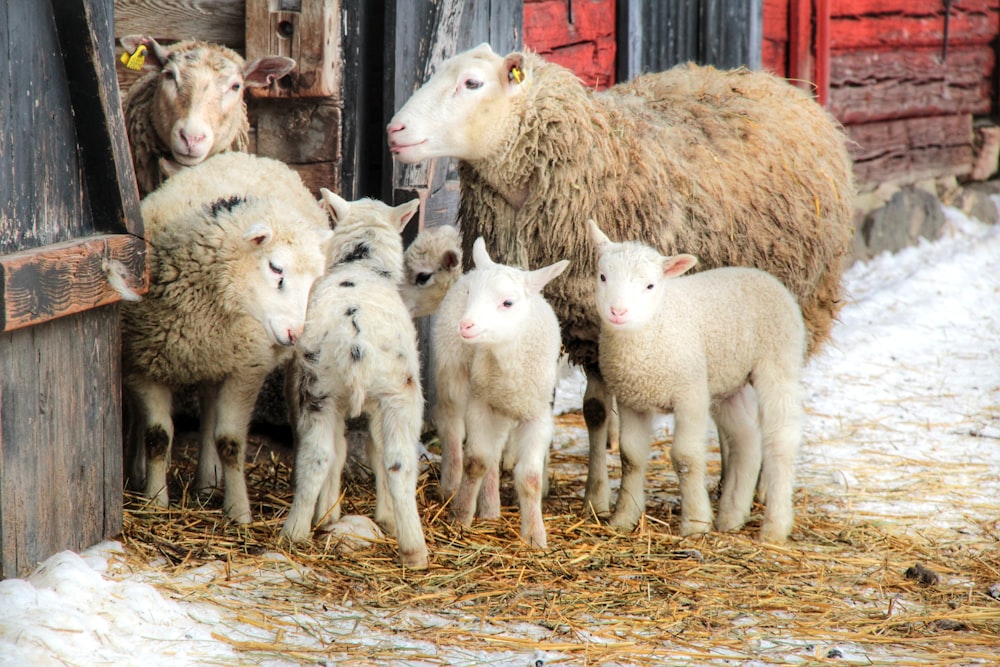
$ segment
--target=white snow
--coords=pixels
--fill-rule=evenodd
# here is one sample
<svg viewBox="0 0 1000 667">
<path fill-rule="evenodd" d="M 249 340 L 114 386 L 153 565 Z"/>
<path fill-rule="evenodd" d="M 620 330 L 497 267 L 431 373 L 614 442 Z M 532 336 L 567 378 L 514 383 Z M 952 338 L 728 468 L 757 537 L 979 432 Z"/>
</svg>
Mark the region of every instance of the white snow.
<svg viewBox="0 0 1000 667">
<path fill-rule="evenodd" d="M 810 362 L 804 380 L 807 414 L 797 482 L 824 497 L 847 499 L 849 513 L 907 523 L 920 522 L 973 534 L 996 534 L 1000 517 L 983 515 L 1000 497 L 1000 227 L 981 224 L 947 208 L 949 228 L 945 238 L 853 266 L 844 277 L 849 299 L 830 345 Z M 159 571 L 130 571 L 123 566 L 118 542 L 105 542 L 79 555 L 67 551 L 50 557 L 29 578 L 0 581 L 0 667 L 27 665 L 247 665 L 231 642 L 265 637 L 262 630 L 246 620 L 246 609 L 252 607 L 252 585 L 243 601 L 221 596 L 216 605 L 184 600 L 184 589 L 217 577 L 221 563 L 171 577 Z M 529 649 L 485 653 L 443 652 L 420 638 L 418 631 L 446 621 L 417 612 L 381 618 L 376 610 L 356 610 L 349 604 L 308 608 L 288 621 L 289 640 L 303 652 L 255 661 L 261 665 L 322 664 L 322 654 L 308 651 L 350 635 L 352 643 L 393 644 L 406 665 L 541 665 L 548 657 Z M 582 393 L 581 374 L 571 371 L 560 382 L 559 405 L 578 409 Z M 273 553 L 267 566 L 253 576 L 295 579 L 302 575 L 286 557 Z M 537 637 L 538 627 L 504 626 L 506 636 Z M 843 647 L 844 660 L 857 664 L 868 659 L 857 647 Z M 500 630 L 484 622 L 474 632 L 486 637 Z M 777 644 L 767 651 L 771 658 L 788 649 Z M 788 646 L 803 644 L 790 637 Z"/>
</svg>

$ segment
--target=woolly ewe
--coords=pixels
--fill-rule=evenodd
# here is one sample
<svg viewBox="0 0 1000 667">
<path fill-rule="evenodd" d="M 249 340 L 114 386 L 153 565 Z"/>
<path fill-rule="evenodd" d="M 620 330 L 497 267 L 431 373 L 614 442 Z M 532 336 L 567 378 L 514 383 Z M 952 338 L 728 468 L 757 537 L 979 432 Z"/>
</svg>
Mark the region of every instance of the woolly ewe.
<svg viewBox="0 0 1000 667">
<path fill-rule="evenodd" d="M 128 35 L 119 40 L 129 54 L 141 45 L 147 48 L 143 68 L 150 71 L 131 86 L 124 104 L 124 113 L 140 194 L 151 192 L 162 181 L 162 176 L 174 173 L 179 166 L 192 166 L 219 152 L 230 150 L 247 151 L 249 126 L 243 88 L 266 86 L 295 68 L 295 61 L 287 57 L 270 56 L 248 63 L 237 53 L 221 45 L 199 41 L 181 41 L 165 47 L 146 35 Z"/>
<path fill-rule="evenodd" d="M 310 300 L 308 321 L 291 365 L 288 398 L 296 431 L 295 496 L 281 535 L 292 542 L 307 539 L 314 524 L 327 529 L 339 520 L 341 477 L 347 454 L 346 419 L 368 413 L 371 432 L 369 459 L 376 476 L 376 521 L 397 537 L 402 565 L 419 569 L 427 568 L 427 553 L 416 502 L 419 439 L 423 413 L 423 398 L 415 328 L 398 290 L 402 279 L 403 251 L 400 233 L 416 211 L 418 199 L 394 208 L 372 199 L 349 202 L 324 189 L 322 193 L 336 224 L 329 272 L 315 284 Z"/>
<path fill-rule="evenodd" d="M 644 508 L 644 477 L 652 435 L 652 421 L 655 414 L 674 411 L 676 430 L 670 456 L 681 485 L 681 536 L 707 532 L 712 524 L 712 513 L 705 484 L 706 434 L 710 413 L 724 442 L 724 469 L 717 530 L 728 531 L 740 528 L 748 518 L 759 473 L 766 504 L 760 540 L 783 543 L 793 526 L 792 490 L 794 461 L 800 438 L 800 377 L 807 336 L 799 309 L 790 292 L 768 273 L 748 268 L 721 268 L 678 279 L 698 262 L 687 254 L 665 257 L 640 242 L 614 243 L 590 220 L 590 232 L 598 251 L 596 306 L 602 321 L 600 369 L 619 402 L 621 428 L 622 484 L 611 525 L 633 529 Z"/>
<path fill-rule="evenodd" d="M 610 503 L 606 461 L 607 421 L 613 398 L 603 383 L 598 364 L 599 319 L 592 307 L 595 263 L 585 224 L 590 217 L 615 238 L 643 239 L 664 253 L 693 252 L 705 268 L 735 265 L 758 267 L 778 277 L 800 301 L 813 351 L 825 340 L 842 301 L 840 294 L 841 263 L 852 234 L 853 177 L 844 134 L 835 120 L 805 92 L 768 73 L 683 65 L 662 73 L 647 74 L 599 93 L 587 88 L 568 70 L 524 51 L 498 56 L 485 44 L 447 60 L 395 115 L 387 127 L 389 148 L 398 160 L 409 163 L 439 157 L 458 157 L 461 186 L 459 221 L 466 251 L 480 235 L 500 262 L 521 266 L 543 266 L 563 257 L 574 261 L 566 275 L 545 292 L 562 325 L 563 341 L 573 363 L 582 366 L 589 377 L 583 410 L 590 434 L 590 463 L 585 500 L 586 512 L 607 513 Z"/>
<path fill-rule="evenodd" d="M 501 458 L 512 464 L 521 517 L 521 537 L 532 546 L 545 549 L 547 542 L 541 511 L 541 499 L 546 456 L 553 431 L 552 403 L 560 348 L 558 321 L 541 294 L 543 287 L 563 272 L 570 262 L 564 260 L 534 271 L 524 271 L 492 262 L 481 238 L 472 246 L 475 269 L 460 277 L 444 298 L 435 321 L 432 340 L 438 398 L 434 413 L 442 448 L 441 479 L 442 495 L 452 498 L 452 516 L 463 525 L 471 525 L 485 474 L 499 470 Z M 479 515 L 486 518 L 499 516 L 499 505 L 479 508 Z M 483 494 L 492 503 L 491 494 Z"/>
<path fill-rule="evenodd" d="M 122 304 L 124 382 L 133 412 L 134 427 L 130 476 L 158 506 L 168 504 L 166 474 L 174 433 L 171 412 L 173 392 L 195 387 L 201 395 L 201 447 L 195 484 L 196 490 L 212 490 L 225 481 L 224 509 L 229 517 L 242 524 L 252 519 L 243 472 L 247 431 L 255 398 L 267 374 L 291 356 L 291 348 L 303 331 L 309 291 L 326 266 L 325 248 L 332 235 L 326 215 L 294 171 L 279 162 L 242 153 L 225 153 L 177 175 L 141 202 L 149 250 L 150 287 L 143 301 Z"/>
</svg>

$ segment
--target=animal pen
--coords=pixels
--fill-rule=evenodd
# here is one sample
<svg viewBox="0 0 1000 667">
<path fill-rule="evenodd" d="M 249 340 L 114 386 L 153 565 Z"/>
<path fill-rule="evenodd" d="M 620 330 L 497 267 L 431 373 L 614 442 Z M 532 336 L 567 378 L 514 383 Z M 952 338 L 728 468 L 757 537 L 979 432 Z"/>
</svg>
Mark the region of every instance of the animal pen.
<svg viewBox="0 0 1000 667">
<path fill-rule="evenodd" d="M 871 521 L 842 522 L 797 497 L 798 530 L 811 549 L 766 549 L 744 535 L 714 535 L 692 544 L 675 537 L 676 509 L 667 500 L 651 508 L 635 534 L 621 535 L 578 511 L 585 457 L 563 451 L 552 460 L 553 485 L 544 509 L 551 550 L 537 554 L 516 547 L 516 512 L 505 508 L 503 520 L 460 530 L 447 523 L 431 491 L 435 471 L 423 471 L 417 498 L 435 565 L 427 574 L 406 573 L 393 562 L 394 542 L 380 541 L 355 555 L 345 555 L 334 542 L 320 540 L 287 552 L 300 571 L 317 574 L 293 585 L 268 558 L 291 500 L 288 444 L 262 434 L 247 470 L 256 521 L 244 530 L 225 525 L 219 507 L 190 501 L 161 510 L 123 492 L 118 296 L 106 281 L 108 266 L 121 266 L 141 293 L 146 272 L 142 222 L 120 105 L 137 75 L 118 64 L 121 36 L 145 32 L 164 43 L 193 37 L 226 44 L 251 58 L 269 54 L 293 56 L 300 66 L 292 75 L 250 99 L 251 151 L 291 164 L 314 192 L 324 186 L 348 198 L 421 199 L 419 227 L 451 224 L 458 208 L 456 164 L 442 159 L 409 167 L 393 162 L 385 144 L 385 122 L 445 57 L 486 40 L 500 53 L 528 45 L 554 60 L 567 62 L 598 86 L 690 58 L 731 66 L 746 63 L 819 85 L 819 94 L 848 129 L 859 184 L 968 175 L 979 154 L 978 129 L 998 110 L 994 42 L 1000 34 L 1000 1 L 825 0 L 517 0 L 468 3 L 458 0 L 195 0 L 156 4 L 126 0 L 17 0 L 0 4 L 0 99 L 0 368 L 0 577 L 22 576 L 53 552 L 120 538 L 135 564 L 157 562 L 172 571 L 222 564 L 226 587 L 254 580 L 253 622 L 273 630 L 274 642 L 231 641 L 248 662 L 280 655 L 303 662 L 318 654 L 281 642 L 292 614 L 350 601 L 393 617 L 455 606 L 470 618 L 533 624 L 549 632 L 547 646 L 579 663 L 609 661 L 662 665 L 665 656 L 645 651 L 647 641 L 682 644 L 678 659 L 709 661 L 706 645 L 740 653 L 739 641 L 724 633 L 747 608 L 774 613 L 776 630 L 816 637 L 817 663 L 838 657 L 819 650 L 845 638 L 903 646 L 914 655 L 940 650 L 940 665 L 994 660 L 998 613 L 979 593 L 960 599 L 917 570 L 905 576 L 898 563 L 933 562 L 941 572 L 983 582 L 997 577 L 997 562 L 960 548 L 944 548 Z M 881 589 L 917 595 L 928 611 L 917 619 L 855 612 L 850 604 L 875 606 Z M 374 499 L 364 469 L 347 482 L 346 512 L 370 515 Z M 378 663 L 398 658 L 391 648 L 350 646 L 342 657 L 332 644 L 323 655 Z M 174 497 L 184 498 L 183 479 L 193 477 L 195 444 L 175 453 Z M 460 628 L 425 628 L 424 636 L 459 649 L 477 642 Z M 189 600 L 219 594 L 207 584 L 182 591 Z M 532 640 L 485 639 L 506 649 L 527 649 Z M 559 429 L 583 429 L 579 413 L 559 417 Z M 651 484 L 674 485 L 662 465 Z M 951 5 L 950 33 L 945 37 L 945 7 Z M 840 605 L 845 589 L 856 598 Z M 944 635 L 951 648 L 935 649 Z M 262 570 L 278 576 L 253 580 Z"/>
</svg>

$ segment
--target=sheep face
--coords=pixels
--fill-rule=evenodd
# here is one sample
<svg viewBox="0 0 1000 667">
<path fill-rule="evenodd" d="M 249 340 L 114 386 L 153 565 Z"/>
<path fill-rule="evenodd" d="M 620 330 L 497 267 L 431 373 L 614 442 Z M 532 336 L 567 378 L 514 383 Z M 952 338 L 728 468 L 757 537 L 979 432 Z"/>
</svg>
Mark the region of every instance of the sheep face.
<svg viewBox="0 0 1000 667">
<path fill-rule="evenodd" d="M 399 291 L 412 317 L 422 317 L 435 313 L 448 290 L 461 274 L 462 252 L 457 228 L 453 226 L 440 226 L 421 231 L 404 253 L 404 279 Z"/>
<path fill-rule="evenodd" d="M 247 121 L 243 95 L 245 87 L 265 86 L 292 70 L 295 60 L 283 57 L 265 57 L 248 64 L 237 53 L 219 45 L 200 42 L 182 42 L 165 48 L 150 37 L 131 36 L 122 38 L 122 44 L 131 52 L 140 44 L 149 47 L 144 68 L 159 69 L 152 106 L 153 126 L 160 140 L 170 149 L 173 160 L 181 166 L 192 166 L 201 162 L 209 156 L 229 148 Z"/>
<path fill-rule="evenodd" d="M 244 249 L 251 259 L 245 282 L 235 285 L 245 311 L 259 321 L 273 342 L 281 346 L 292 346 L 304 331 L 309 295 L 313 284 L 323 273 L 326 261 L 325 247 L 332 235 L 331 231 L 317 230 L 315 239 L 275 240 L 272 228 L 263 223 L 256 223 L 249 228 L 242 238 Z"/>
<path fill-rule="evenodd" d="M 521 54 L 511 54 L 505 58 L 495 54 L 487 43 L 476 48 L 453 57 L 443 62 L 436 74 L 420 88 L 394 116 L 387 127 L 389 149 L 397 159 L 407 164 L 435 157 L 452 157 L 468 161 L 476 161 L 489 155 L 495 148 L 494 143 L 506 135 L 497 129 L 510 120 L 511 102 L 521 94 L 531 73 L 525 71 Z"/>
<path fill-rule="evenodd" d="M 591 237 L 598 249 L 597 277 L 595 293 L 596 306 L 602 320 L 618 330 L 635 330 L 643 328 L 658 312 L 665 281 L 681 275 L 694 267 L 698 260 L 691 255 L 663 256 L 648 246 L 637 242 L 613 243 L 592 221 L 588 221 Z"/>
<path fill-rule="evenodd" d="M 531 324 L 529 320 L 532 313 L 531 300 L 540 296 L 542 290 L 548 282 L 561 274 L 570 263 L 565 259 L 547 267 L 533 271 L 524 271 L 511 267 L 494 263 L 488 256 L 483 239 L 479 237 L 474 244 L 473 251 L 475 270 L 467 274 L 465 308 L 459 323 L 459 335 L 464 343 L 498 346 L 511 341 L 516 341 Z"/>
</svg>

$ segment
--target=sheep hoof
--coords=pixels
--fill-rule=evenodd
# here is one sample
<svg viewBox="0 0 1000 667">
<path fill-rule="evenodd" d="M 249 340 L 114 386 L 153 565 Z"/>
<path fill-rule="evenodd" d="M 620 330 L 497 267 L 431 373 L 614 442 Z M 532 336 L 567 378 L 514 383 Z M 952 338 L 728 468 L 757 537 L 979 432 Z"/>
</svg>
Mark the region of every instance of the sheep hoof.
<svg viewBox="0 0 1000 667">
<path fill-rule="evenodd" d="M 682 537 L 702 535 L 709 533 L 711 529 L 712 524 L 711 520 L 682 519 L 679 531 Z"/>
<path fill-rule="evenodd" d="M 400 560 L 403 567 L 408 569 L 417 570 L 427 570 L 429 567 L 428 557 L 426 549 L 420 549 L 413 552 L 406 552 L 400 551 Z"/>
<path fill-rule="evenodd" d="M 623 532 L 629 532 L 634 531 L 638 524 L 638 520 L 630 517 L 615 514 L 608 521 L 609 526 Z"/>
<path fill-rule="evenodd" d="M 716 520 L 715 529 L 719 532 L 732 532 L 739 531 L 745 523 L 745 519 L 741 517 L 724 517 L 720 515 Z"/>
</svg>

